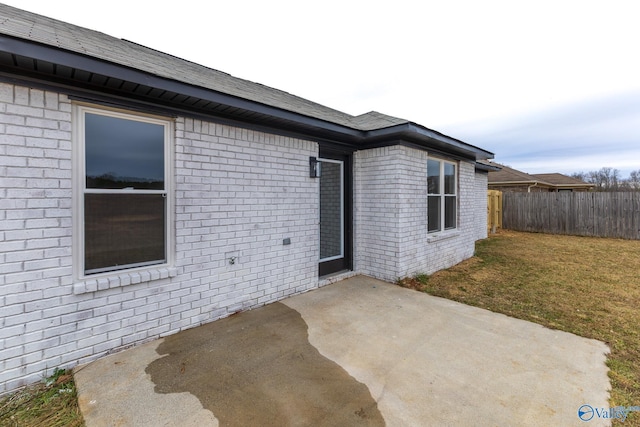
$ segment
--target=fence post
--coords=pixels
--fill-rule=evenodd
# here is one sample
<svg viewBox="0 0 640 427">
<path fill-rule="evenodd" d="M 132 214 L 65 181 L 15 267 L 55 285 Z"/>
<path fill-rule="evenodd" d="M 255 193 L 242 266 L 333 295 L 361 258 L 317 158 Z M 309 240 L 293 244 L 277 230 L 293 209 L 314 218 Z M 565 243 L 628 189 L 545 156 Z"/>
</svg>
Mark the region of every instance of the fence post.
<svg viewBox="0 0 640 427">
<path fill-rule="evenodd" d="M 498 228 L 502 228 L 502 192 L 495 190 L 488 190 L 487 197 L 488 195 L 487 208 L 487 227 L 491 234 L 495 234 Z"/>
</svg>

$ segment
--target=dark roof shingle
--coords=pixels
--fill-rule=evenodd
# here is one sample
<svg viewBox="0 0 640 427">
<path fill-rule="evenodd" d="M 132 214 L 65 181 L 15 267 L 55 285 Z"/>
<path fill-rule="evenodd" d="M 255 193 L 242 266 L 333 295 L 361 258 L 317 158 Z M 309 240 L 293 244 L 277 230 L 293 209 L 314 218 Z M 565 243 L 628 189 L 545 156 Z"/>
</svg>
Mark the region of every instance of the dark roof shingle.
<svg viewBox="0 0 640 427">
<path fill-rule="evenodd" d="M 561 187 L 586 188 L 591 188 L 593 185 L 560 173 L 529 174 L 495 162 L 489 161 L 478 161 L 478 163 L 486 164 L 499 167 L 500 171 L 491 171 L 488 175 L 488 180 L 489 184 L 497 185 L 504 184 L 516 184 L 531 185 L 535 184 L 545 186 L 563 188 Z"/>
<path fill-rule="evenodd" d="M 61 88 L 76 96 L 116 97 L 118 101 L 140 102 L 146 106 L 168 108 L 171 112 L 202 114 L 267 128 L 287 134 L 328 141 L 350 149 L 402 142 L 473 160 L 492 158 L 492 153 L 407 120 L 372 111 L 358 116 L 351 115 L 277 89 L 230 75 L 133 42 L 5 5 L 0 4 L 0 66 L 31 83 L 34 79 L 48 87 Z"/>
<path fill-rule="evenodd" d="M 502 169 L 499 171 L 493 171 L 489 173 L 489 184 L 502 183 L 539 183 L 548 185 L 552 185 L 552 184 L 542 179 L 526 173 L 498 163 L 490 162 L 489 164 L 497 166 Z"/>
<path fill-rule="evenodd" d="M 232 75 L 185 60 L 139 44 L 102 33 L 8 6 L 0 3 L 0 33 L 66 50 L 146 72 L 161 77 L 201 87 L 334 123 L 359 130 L 377 129 L 409 122 L 406 120 L 395 118 L 374 112 L 367 113 L 356 117 L 274 88 L 232 76 Z"/>
<path fill-rule="evenodd" d="M 544 173 L 542 174 L 530 174 L 533 176 L 557 186 L 578 186 L 593 187 L 593 184 L 589 184 L 583 181 L 563 174 L 557 173 Z"/>
</svg>

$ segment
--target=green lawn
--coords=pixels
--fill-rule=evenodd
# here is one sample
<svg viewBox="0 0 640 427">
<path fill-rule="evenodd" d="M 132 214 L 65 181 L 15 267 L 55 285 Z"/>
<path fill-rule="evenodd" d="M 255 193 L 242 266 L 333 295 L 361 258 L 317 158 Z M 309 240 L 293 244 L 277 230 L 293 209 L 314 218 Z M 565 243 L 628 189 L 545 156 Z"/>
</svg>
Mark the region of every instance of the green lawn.
<svg viewBox="0 0 640 427">
<path fill-rule="evenodd" d="M 610 406 L 640 406 L 640 241 L 502 231 L 476 244 L 476 256 L 456 266 L 429 276 L 421 275 L 400 280 L 398 284 L 439 296 L 541 324 L 553 328 L 604 341 L 612 350 L 608 358 L 609 374 L 612 386 Z M 623 426 L 640 426 L 640 413 L 632 411 Z"/>
</svg>

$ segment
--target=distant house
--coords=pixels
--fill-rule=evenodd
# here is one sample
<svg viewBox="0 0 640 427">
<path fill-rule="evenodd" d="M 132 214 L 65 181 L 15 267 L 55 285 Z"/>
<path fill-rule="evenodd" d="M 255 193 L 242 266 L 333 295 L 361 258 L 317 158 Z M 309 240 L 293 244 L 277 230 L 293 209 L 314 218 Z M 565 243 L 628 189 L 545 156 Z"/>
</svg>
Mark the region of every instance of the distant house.
<svg viewBox="0 0 640 427">
<path fill-rule="evenodd" d="M 482 162 L 496 167 L 500 170 L 489 170 L 488 184 L 489 190 L 496 190 L 508 192 L 561 192 L 588 191 L 592 189 L 593 185 L 571 177 L 558 173 L 530 174 L 493 162 Z"/>
<path fill-rule="evenodd" d="M 531 174 L 535 177 L 552 184 L 554 187 L 554 191 L 563 192 L 588 191 L 594 188 L 594 184 L 585 183 L 584 181 L 565 175 L 558 173 L 546 173 L 542 174 Z"/>
<path fill-rule="evenodd" d="M 39 379 L 56 367 L 69 367 L 127 347 L 285 298 L 358 273 L 388 280 L 420 272 L 431 273 L 473 256 L 475 240 L 486 237 L 487 166 L 477 162 L 494 156 L 489 152 L 410 121 L 372 112 L 355 117 L 279 90 L 235 77 L 125 40 L 0 4 L 0 308 L 0 393 Z"/>
</svg>

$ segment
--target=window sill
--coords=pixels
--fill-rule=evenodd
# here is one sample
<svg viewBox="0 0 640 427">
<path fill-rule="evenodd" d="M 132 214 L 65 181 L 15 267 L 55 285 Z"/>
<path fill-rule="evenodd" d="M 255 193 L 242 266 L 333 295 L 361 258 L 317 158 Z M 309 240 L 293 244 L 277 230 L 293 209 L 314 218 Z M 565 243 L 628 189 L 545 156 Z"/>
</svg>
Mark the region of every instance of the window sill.
<svg viewBox="0 0 640 427">
<path fill-rule="evenodd" d="M 429 234 L 427 237 L 427 242 L 429 243 L 433 243 L 452 238 L 457 237 L 462 233 L 458 230 L 447 230 L 449 231 L 442 232 L 435 234 Z"/>
<path fill-rule="evenodd" d="M 87 278 L 80 280 L 73 284 L 73 293 L 77 295 L 92 292 L 142 283 L 173 277 L 177 276 L 177 269 L 174 267 L 161 267 L 129 272 L 116 272 L 96 278 Z"/>
</svg>

